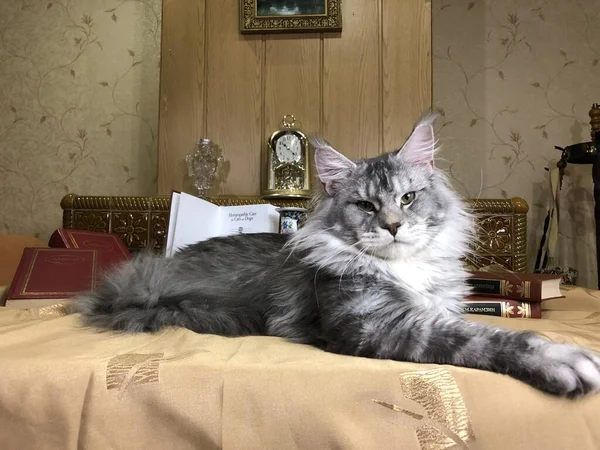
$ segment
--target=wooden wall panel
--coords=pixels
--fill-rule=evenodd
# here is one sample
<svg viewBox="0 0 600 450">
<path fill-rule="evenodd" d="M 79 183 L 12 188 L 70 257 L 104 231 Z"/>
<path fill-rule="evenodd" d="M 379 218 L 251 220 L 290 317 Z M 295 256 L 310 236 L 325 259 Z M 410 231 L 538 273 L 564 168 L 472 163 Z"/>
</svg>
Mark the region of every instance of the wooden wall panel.
<svg viewBox="0 0 600 450">
<path fill-rule="evenodd" d="M 205 0 L 163 0 L 160 99 L 159 122 L 158 185 L 159 194 L 169 194 L 172 189 L 179 190 L 185 188 L 185 155 L 190 152 L 203 133 L 205 90 L 204 81 L 205 65 L 204 46 Z"/>
<path fill-rule="evenodd" d="M 230 168 L 226 181 L 217 192 L 222 195 L 255 195 L 260 193 L 261 154 L 270 133 L 279 127 L 283 114 L 295 114 L 304 132 L 319 133 L 350 158 L 371 156 L 400 147 L 417 118 L 431 106 L 431 3 L 426 0 L 343 0 L 343 31 L 339 33 L 240 35 L 238 22 L 239 0 L 164 0 L 159 147 L 159 192 L 165 194 L 176 188 L 194 192 L 185 172 L 184 157 L 201 137 L 209 137 L 222 147 Z"/>
<path fill-rule="evenodd" d="M 280 129 L 283 116 L 287 114 L 293 114 L 298 122 L 298 126 L 307 134 L 322 134 L 321 83 L 322 41 L 318 33 L 271 36 L 266 41 L 265 75 L 263 88 L 265 100 L 263 146 L 275 129 Z M 261 162 L 262 167 L 267 164 L 264 156 Z M 310 173 L 315 173 L 313 168 Z"/>
<path fill-rule="evenodd" d="M 230 170 L 225 184 L 222 188 L 220 194 L 227 195 L 254 195 L 260 193 L 260 175 L 262 124 L 262 77 L 264 50 L 261 36 L 242 36 L 239 32 L 239 0 L 208 0 L 206 20 L 207 32 L 207 103 L 206 107 L 207 125 L 206 135 L 222 147 L 225 158 L 231 162 Z"/>
<path fill-rule="evenodd" d="M 338 150 L 349 157 L 356 158 L 375 155 L 381 152 L 380 122 L 381 118 L 380 97 L 380 26 L 379 1 L 345 0 L 343 4 L 342 16 L 343 30 L 337 37 L 328 35 L 324 40 L 323 95 L 323 136 Z"/>
<path fill-rule="evenodd" d="M 383 0 L 382 17 L 382 64 L 383 78 L 382 82 L 383 92 L 383 151 L 391 151 L 401 147 L 411 131 L 416 120 L 431 106 L 432 96 L 431 61 L 431 2 L 420 0 L 405 0 L 399 1 Z"/>
<path fill-rule="evenodd" d="M 301 35 L 273 36 L 266 39 L 265 83 L 264 87 L 265 97 L 265 139 L 276 129 L 280 128 L 283 115 L 292 114 L 299 120 L 303 131 L 307 133 L 320 133 L 320 111 L 321 103 L 320 99 L 321 85 L 320 69 L 321 59 L 321 43 L 320 34 L 310 34 Z"/>
</svg>

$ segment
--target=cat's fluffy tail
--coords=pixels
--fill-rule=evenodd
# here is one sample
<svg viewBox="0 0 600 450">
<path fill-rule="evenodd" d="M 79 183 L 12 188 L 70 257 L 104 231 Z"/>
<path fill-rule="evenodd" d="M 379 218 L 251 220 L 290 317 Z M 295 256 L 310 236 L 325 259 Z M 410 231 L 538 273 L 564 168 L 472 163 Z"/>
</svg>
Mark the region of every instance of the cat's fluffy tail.
<svg viewBox="0 0 600 450">
<path fill-rule="evenodd" d="M 82 315 L 83 322 L 89 326 L 134 332 L 154 331 L 166 326 L 179 326 L 191 328 L 191 316 L 186 309 L 185 300 L 194 294 L 185 286 L 173 282 L 178 268 L 183 262 L 182 260 L 160 257 L 148 251 L 137 255 L 134 259 L 116 267 L 106 274 L 95 291 L 83 293 L 76 298 L 71 310 Z"/>
</svg>

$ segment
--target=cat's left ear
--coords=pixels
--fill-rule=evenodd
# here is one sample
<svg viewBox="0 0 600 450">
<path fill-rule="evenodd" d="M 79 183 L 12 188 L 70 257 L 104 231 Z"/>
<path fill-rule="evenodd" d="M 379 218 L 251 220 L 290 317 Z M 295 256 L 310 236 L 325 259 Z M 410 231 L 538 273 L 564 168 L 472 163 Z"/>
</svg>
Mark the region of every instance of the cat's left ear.
<svg viewBox="0 0 600 450">
<path fill-rule="evenodd" d="M 432 169 L 434 166 L 434 156 L 436 144 L 434 133 L 433 122 L 436 116 L 427 116 L 416 125 L 407 141 L 397 153 L 397 155 L 409 164 L 422 165 L 429 165 Z"/>
</svg>

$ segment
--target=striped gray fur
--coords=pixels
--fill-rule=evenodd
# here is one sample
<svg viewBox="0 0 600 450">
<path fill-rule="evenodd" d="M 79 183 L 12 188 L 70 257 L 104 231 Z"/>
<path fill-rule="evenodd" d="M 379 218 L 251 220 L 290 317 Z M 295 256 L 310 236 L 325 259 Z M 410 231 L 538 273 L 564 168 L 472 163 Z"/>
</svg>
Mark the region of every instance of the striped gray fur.
<svg viewBox="0 0 600 450">
<path fill-rule="evenodd" d="M 340 354 L 426 363 L 449 364 L 506 374 L 551 394 L 575 397 L 600 391 L 600 356 L 581 347 L 557 344 L 528 332 L 516 332 L 469 321 L 461 314 L 461 301 L 469 291 L 465 283 L 466 274 L 459 260 L 466 253 L 473 221 L 443 175 L 433 164 L 435 145 L 431 116 L 419 122 L 402 149 L 370 159 L 350 161 L 321 140 L 314 140 L 316 166 L 322 187 L 315 196 L 307 224 L 294 235 L 262 234 L 221 237 L 187 246 L 170 259 L 145 253 L 108 274 L 97 291 L 81 294 L 74 305 L 86 325 L 130 332 L 153 332 L 169 326 L 185 327 L 196 332 L 230 336 L 261 335 L 278 336 Z"/>
</svg>

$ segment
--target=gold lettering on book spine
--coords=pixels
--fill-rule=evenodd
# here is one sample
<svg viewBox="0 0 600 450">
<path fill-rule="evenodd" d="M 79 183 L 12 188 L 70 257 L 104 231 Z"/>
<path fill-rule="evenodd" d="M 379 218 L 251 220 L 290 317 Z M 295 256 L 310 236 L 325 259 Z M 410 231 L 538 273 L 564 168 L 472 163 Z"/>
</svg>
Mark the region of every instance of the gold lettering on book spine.
<svg viewBox="0 0 600 450">
<path fill-rule="evenodd" d="M 522 298 L 530 299 L 531 297 L 531 282 L 529 281 L 524 281 L 518 285 L 517 288 L 517 294 Z"/>
<path fill-rule="evenodd" d="M 531 318 L 531 306 L 527 303 L 521 303 L 517 308 L 517 315 L 522 318 Z"/>
<path fill-rule="evenodd" d="M 513 316 L 514 314 L 514 306 L 512 305 L 508 302 L 501 302 L 501 317 L 509 318 Z"/>
<path fill-rule="evenodd" d="M 514 286 L 507 280 L 501 280 L 500 283 L 500 294 L 504 296 L 513 293 L 513 290 Z"/>
</svg>

